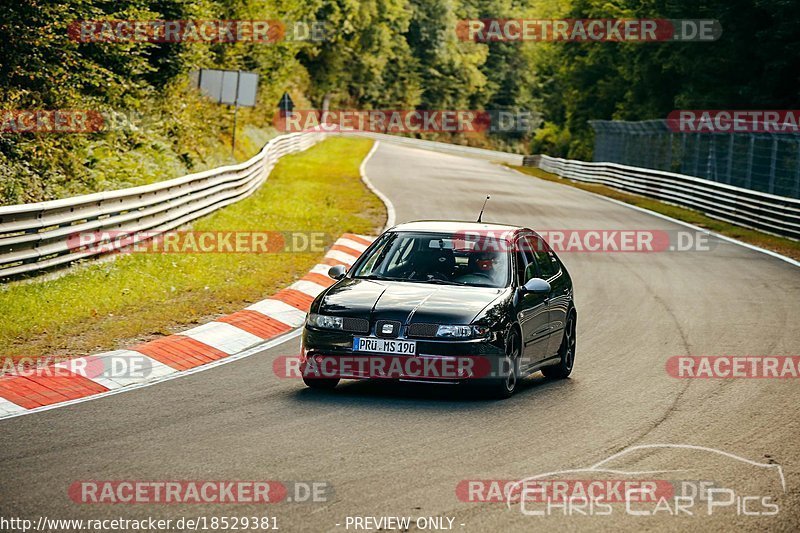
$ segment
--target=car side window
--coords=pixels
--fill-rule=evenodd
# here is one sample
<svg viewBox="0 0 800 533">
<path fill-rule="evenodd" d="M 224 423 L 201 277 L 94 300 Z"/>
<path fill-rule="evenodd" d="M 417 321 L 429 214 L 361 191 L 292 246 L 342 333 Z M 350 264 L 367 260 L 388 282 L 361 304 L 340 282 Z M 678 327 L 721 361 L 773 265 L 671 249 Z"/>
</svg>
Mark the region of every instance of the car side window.
<svg viewBox="0 0 800 533">
<path fill-rule="evenodd" d="M 525 238 L 519 238 L 517 245 L 518 278 L 520 281 L 520 285 L 524 284 L 531 279 L 536 277 L 538 273 L 538 270 L 530 244 Z"/>
<path fill-rule="evenodd" d="M 560 267 L 558 262 L 553 253 L 547 245 L 542 239 L 530 237 L 530 246 L 536 261 L 539 267 L 540 277 L 546 280 L 551 278 L 558 274 Z"/>
<path fill-rule="evenodd" d="M 516 261 L 517 279 L 519 280 L 519 284 L 522 285 L 525 283 L 525 275 L 527 264 L 525 256 L 521 250 L 517 250 L 516 254 Z"/>
<path fill-rule="evenodd" d="M 532 260 L 528 265 L 526 269 L 525 276 L 525 283 L 531 279 L 538 277 L 538 269 L 536 263 Z"/>
</svg>

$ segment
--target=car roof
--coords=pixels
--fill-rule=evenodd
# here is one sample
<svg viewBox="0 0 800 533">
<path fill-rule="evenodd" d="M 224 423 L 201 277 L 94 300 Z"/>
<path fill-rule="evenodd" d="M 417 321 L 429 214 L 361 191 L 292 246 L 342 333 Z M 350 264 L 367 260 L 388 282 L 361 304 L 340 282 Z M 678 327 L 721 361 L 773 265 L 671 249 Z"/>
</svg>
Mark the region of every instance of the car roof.
<svg viewBox="0 0 800 533">
<path fill-rule="evenodd" d="M 532 232 L 532 230 L 518 226 L 500 224 L 457 221 L 441 221 L 429 220 L 427 221 L 416 221 L 400 224 L 390 229 L 390 231 L 403 231 L 455 233 L 466 232 L 478 232 L 505 233 L 514 234 L 521 231 L 528 231 Z M 501 235 L 495 235 L 497 238 Z"/>
</svg>

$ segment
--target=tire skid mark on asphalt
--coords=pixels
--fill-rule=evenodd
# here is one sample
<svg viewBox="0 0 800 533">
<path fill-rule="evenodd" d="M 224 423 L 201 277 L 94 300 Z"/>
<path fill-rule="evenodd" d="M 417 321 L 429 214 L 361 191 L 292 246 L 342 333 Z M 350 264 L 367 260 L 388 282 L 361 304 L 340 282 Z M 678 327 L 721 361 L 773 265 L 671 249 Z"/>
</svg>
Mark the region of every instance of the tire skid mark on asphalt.
<svg viewBox="0 0 800 533">
<path fill-rule="evenodd" d="M 625 269 L 629 274 L 638 279 L 642 286 L 646 289 L 648 297 L 662 307 L 673 322 L 681 340 L 685 353 L 691 353 L 691 348 L 687 333 L 684 330 L 675 312 L 650 283 L 634 269 L 622 261 L 617 262 L 618 266 Z M 692 383 L 692 380 L 684 380 L 678 392 L 674 397 L 670 404 L 660 416 L 645 427 L 639 434 L 632 437 L 628 443 L 613 448 L 610 453 L 616 453 L 633 446 L 644 439 L 666 421 L 675 410 L 688 390 Z"/>
</svg>

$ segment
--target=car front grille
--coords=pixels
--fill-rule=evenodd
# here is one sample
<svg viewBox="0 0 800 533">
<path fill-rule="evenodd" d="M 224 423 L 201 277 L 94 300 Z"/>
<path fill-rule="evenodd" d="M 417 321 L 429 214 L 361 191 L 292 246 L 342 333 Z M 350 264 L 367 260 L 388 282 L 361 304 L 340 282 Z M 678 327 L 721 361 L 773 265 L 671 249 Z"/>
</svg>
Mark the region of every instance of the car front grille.
<svg viewBox="0 0 800 533">
<path fill-rule="evenodd" d="M 414 323 L 408 326 L 408 331 L 407 336 L 412 337 L 435 337 L 438 330 L 438 324 L 418 323 Z"/>
<path fill-rule="evenodd" d="M 345 331 L 349 332 L 365 334 L 369 333 L 369 321 L 365 319 L 345 317 L 343 318 L 342 329 Z"/>
</svg>

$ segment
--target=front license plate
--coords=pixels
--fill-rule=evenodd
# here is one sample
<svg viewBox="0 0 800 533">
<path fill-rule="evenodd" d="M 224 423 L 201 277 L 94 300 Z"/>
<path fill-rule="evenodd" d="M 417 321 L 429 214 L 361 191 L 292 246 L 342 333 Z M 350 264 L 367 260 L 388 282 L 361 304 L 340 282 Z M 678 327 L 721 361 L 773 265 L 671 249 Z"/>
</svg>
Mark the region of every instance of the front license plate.
<svg viewBox="0 0 800 533">
<path fill-rule="evenodd" d="M 393 354 L 406 355 L 414 355 L 416 352 L 416 341 L 409 341 L 390 339 L 386 339 L 374 337 L 357 337 L 353 339 L 353 350 L 359 352 L 367 352 Z"/>
</svg>

